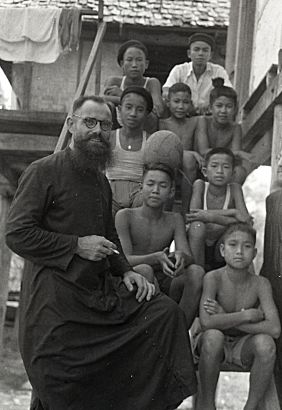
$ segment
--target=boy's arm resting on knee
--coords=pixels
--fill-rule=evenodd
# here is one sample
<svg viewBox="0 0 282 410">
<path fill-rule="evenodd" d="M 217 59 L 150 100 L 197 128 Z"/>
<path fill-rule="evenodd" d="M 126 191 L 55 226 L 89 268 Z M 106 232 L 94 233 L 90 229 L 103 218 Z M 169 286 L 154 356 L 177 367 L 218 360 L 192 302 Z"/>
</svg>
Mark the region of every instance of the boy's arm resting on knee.
<svg viewBox="0 0 282 410">
<path fill-rule="evenodd" d="M 228 313 L 224 312 L 221 308 L 221 313 L 209 314 L 206 309 L 205 305 L 208 299 L 216 300 L 217 292 L 217 282 L 216 271 L 213 271 L 206 274 L 203 281 L 203 288 L 202 295 L 200 303 L 200 322 L 203 330 L 210 329 L 217 329 L 221 330 L 233 328 L 238 327 L 241 325 L 259 320 L 263 316 L 257 309 L 249 309 L 244 311 Z"/>
<path fill-rule="evenodd" d="M 174 217 L 174 224 L 175 228 L 174 232 L 175 252 L 175 254 L 180 253 L 183 259 L 184 266 L 183 267 L 191 265 L 194 261 L 190 247 L 187 239 L 184 220 L 183 219 L 181 215 L 175 212 Z M 175 267 L 178 268 L 178 266 Z"/>
<path fill-rule="evenodd" d="M 153 101 L 154 107 L 154 112 L 156 113 L 157 117 L 161 117 L 164 111 L 164 104 L 161 91 L 161 85 L 158 79 L 156 78 L 150 78 L 149 83 L 149 90 L 151 93 Z"/>
<path fill-rule="evenodd" d="M 204 116 L 202 117 L 198 117 L 197 124 L 195 131 L 195 142 L 196 146 L 195 148 L 198 153 L 202 156 L 203 156 L 207 153 L 210 148 L 208 138 L 207 125 L 205 117 Z"/>
<path fill-rule="evenodd" d="M 235 155 L 236 150 L 237 151 L 240 151 L 242 148 L 242 136 L 243 138 L 242 128 L 240 124 L 235 124 L 234 127 L 233 131 L 233 135 L 231 144 L 230 148 Z"/>
<path fill-rule="evenodd" d="M 243 222 L 252 224 L 252 219 L 248 211 L 245 201 L 241 185 L 237 183 L 232 183 L 231 186 L 232 194 L 234 199 L 235 205 L 237 212 L 235 216 L 238 222 Z"/>
<path fill-rule="evenodd" d="M 278 338 L 280 336 L 281 328 L 278 312 L 275 304 L 273 299 L 271 286 L 267 278 L 259 277 L 259 284 L 258 297 L 260 304 L 260 308 L 264 316 L 263 320 L 256 323 L 249 323 L 238 326 L 238 329 L 243 331 L 247 333 L 255 334 L 262 333 L 270 335 L 274 338 Z"/>
<path fill-rule="evenodd" d="M 104 94 L 103 96 L 106 101 L 114 102 L 113 103 L 117 106 L 120 102 L 120 97 L 122 93 L 122 91 L 120 88 L 120 84 L 121 80 L 120 77 L 118 77 L 110 76 L 106 81 L 104 90 Z"/>
</svg>

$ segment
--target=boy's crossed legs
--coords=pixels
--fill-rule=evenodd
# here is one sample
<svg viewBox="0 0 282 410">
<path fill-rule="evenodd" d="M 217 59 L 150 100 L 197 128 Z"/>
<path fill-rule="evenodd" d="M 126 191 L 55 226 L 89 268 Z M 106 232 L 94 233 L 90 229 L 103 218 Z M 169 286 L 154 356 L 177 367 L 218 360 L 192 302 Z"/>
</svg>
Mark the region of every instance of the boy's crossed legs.
<svg viewBox="0 0 282 410">
<path fill-rule="evenodd" d="M 239 360 L 244 368 L 250 368 L 250 384 L 248 398 L 243 410 L 255 410 L 258 404 L 262 398 L 269 384 L 273 371 L 276 353 L 275 343 L 272 337 L 266 334 L 260 334 L 252 335 L 248 334 L 247 336 L 243 336 L 243 343 L 238 342 L 241 346 L 234 344 L 234 356 L 239 355 Z M 214 329 L 208 329 L 200 337 L 198 347 L 200 351 L 199 368 L 199 378 L 200 382 L 196 410 L 215 410 L 215 393 L 220 371 L 220 364 L 225 360 L 225 353 L 224 344 L 226 339 L 224 335 L 220 330 Z"/>
</svg>

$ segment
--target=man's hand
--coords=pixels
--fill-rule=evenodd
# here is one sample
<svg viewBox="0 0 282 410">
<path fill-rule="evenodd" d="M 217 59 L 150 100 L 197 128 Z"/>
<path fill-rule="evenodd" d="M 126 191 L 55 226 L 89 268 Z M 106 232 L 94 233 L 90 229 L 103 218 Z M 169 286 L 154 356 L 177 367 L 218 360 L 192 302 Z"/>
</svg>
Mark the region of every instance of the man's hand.
<svg viewBox="0 0 282 410">
<path fill-rule="evenodd" d="M 216 300 L 208 298 L 204 303 L 204 305 L 203 305 L 206 312 L 211 315 L 218 314 L 226 313 L 224 309 L 222 307 Z"/>
<path fill-rule="evenodd" d="M 88 260 L 95 261 L 99 261 L 114 253 L 117 248 L 114 243 L 101 236 L 93 235 L 89 235 L 91 236 L 79 237 L 78 240 L 76 253 L 81 257 Z"/>
<path fill-rule="evenodd" d="M 145 297 L 147 301 L 149 301 L 155 293 L 155 287 L 153 283 L 148 282 L 146 278 L 136 272 L 132 271 L 127 271 L 124 275 L 123 281 L 129 291 L 132 292 L 134 289 L 133 285 L 134 283 L 137 287 L 136 299 L 140 302 L 141 302 Z"/>
</svg>

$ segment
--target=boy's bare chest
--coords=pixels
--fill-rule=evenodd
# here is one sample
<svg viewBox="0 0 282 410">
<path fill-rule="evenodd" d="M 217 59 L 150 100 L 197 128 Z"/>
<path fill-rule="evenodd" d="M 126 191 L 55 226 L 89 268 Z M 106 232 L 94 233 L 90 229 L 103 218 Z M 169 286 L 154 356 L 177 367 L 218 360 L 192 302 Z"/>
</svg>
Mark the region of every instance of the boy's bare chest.
<svg viewBox="0 0 282 410">
<path fill-rule="evenodd" d="M 174 233 L 174 227 L 167 221 L 163 219 L 157 222 L 150 222 L 146 220 L 142 220 L 141 223 L 131 225 L 131 239 L 133 247 L 133 251 L 141 253 L 149 253 L 159 251 L 170 245 L 173 239 Z"/>
<path fill-rule="evenodd" d="M 210 128 L 209 137 L 212 148 L 219 147 L 224 147 L 229 148 L 231 144 L 233 136 L 233 129 L 231 128 L 224 129 L 220 129 L 213 127 Z"/>
<path fill-rule="evenodd" d="M 227 280 L 221 286 L 221 290 L 220 288 L 217 295 L 217 299 L 220 304 L 227 313 L 236 312 L 247 309 L 251 308 L 256 307 L 258 300 L 257 290 L 255 285 L 251 282 L 247 282 L 246 284 L 242 285 L 235 285 L 231 282 Z"/>
</svg>

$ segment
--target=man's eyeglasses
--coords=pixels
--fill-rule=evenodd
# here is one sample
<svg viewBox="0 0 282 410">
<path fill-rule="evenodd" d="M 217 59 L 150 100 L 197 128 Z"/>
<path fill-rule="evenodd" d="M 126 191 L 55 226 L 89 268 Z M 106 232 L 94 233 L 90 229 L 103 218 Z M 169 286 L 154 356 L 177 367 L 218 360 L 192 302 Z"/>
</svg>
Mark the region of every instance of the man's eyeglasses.
<svg viewBox="0 0 282 410">
<path fill-rule="evenodd" d="M 92 129 L 99 123 L 101 128 L 103 131 L 107 131 L 111 130 L 113 122 L 105 120 L 103 121 L 97 119 L 93 117 L 83 117 L 79 115 L 75 114 L 71 114 L 75 117 L 81 118 L 86 126 L 87 128 Z"/>
</svg>

